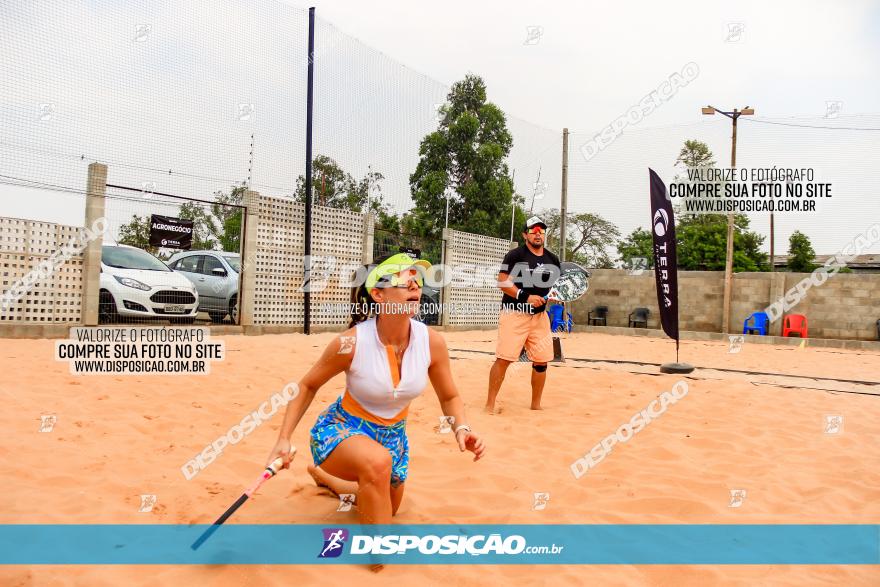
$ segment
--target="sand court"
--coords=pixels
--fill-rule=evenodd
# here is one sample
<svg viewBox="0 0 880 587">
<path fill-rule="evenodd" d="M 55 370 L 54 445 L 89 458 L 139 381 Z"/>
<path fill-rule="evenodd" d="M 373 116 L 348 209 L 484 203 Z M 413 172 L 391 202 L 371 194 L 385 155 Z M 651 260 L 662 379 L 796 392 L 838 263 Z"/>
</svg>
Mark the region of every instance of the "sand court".
<svg viewBox="0 0 880 587">
<path fill-rule="evenodd" d="M 872 524 L 880 520 L 880 429 L 880 386 L 860 385 L 855 391 L 831 380 L 880 381 L 880 353 L 746 344 L 739 353 L 729 354 L 726 342 L 682 341 L 681 357 L 700 368 L 686 379 L 687 393 L 577 479 L 570 466 L 683 378 L 633 366 L 574 360 L 593 359 L 662 362 L 674 356 L 673 341 L 583 333 L 564 335 L 565 364 L 550 364 L 542 411 L 529 410 L 529 366 L 512 366 L 502 387 L 495 416 L 482 412 L 494 345 L 494 331 L 446 332 L 454 376 L 472 424 L 488 443 L 487 457 L 476 463 L 460 453 L 450 434 L 440 434 L 440 406 L 430 388 L 411 405 L 407 424 L 411 453 L 410 474 L 396 523 L 599 524 Z M 0 340 L 4 436 L 0 469 L 6 484 L 0 499 L 2 523 L 203 524 L 212 522 L 259 472 L 276 437 L 282 413 L 267 418 L 187 480 L 181 468 L 207 446 L 305 372 L 334 334 L 225 336 L 226 360 L 212 363 L 210 375 L 69 375 L 67 363 L 54 361 L 52 340 Z M 379 576 L 351 566 L 159 566 L 21 566 L 0 568 L 0 582 L 10 585 L 198 584 L 267 585 L 327 581 L 484 584 L 487 574 L 511 584 L 775 584 L 879 584 L 880 570 L 875 566 L 441 566 L 387 566 Z M 344 377 L 340 375 L 321 389 L 291 440 L 300 449 L 291 469 L 265 485 L 229 523 L 354 524 L 357 510 L 337 511 L 340 501 L 308 476 L 308 431 L 319 413 L 343 391 Z M 729 373 L 723 370 L 773 372 L 778 378 Z M 546 494 L 543 507 L 536 507 L 536 494 Z M 786 377 L 812 375 L 826 380 Z M 51 431 L 39 432 L 51 420 Z"/>
</svg>

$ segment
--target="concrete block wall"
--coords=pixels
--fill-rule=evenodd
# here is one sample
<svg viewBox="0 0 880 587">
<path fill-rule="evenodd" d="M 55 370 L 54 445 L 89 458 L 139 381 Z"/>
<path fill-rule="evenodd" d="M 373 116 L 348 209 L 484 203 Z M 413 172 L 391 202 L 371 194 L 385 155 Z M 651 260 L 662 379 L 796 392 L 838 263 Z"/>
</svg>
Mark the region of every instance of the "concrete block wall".
<svg viewBox="0 0 880 587">
<path fill-rule="evenodd" d="M 876 322 L 880 317 L 880 274 L 835 274 L 819 287 L 815 285 L 807 291 L 805 298 L 788 313 L 804 314 L 807 318 L 810 337 L 840 339 L 877 340 Z M 786 291 L 810 274 L 784 273 Z"/>
<path fill-rule="evenodd" d="M 830 277 L 821 285 L 813 285 L 798 304 L 786 313 L 802 314 L 807 317 L 810 338 L 877 340 L 876 322 L 880 317 L 880 274 L 837 274 Z M 577 324 L 587 325 L 587 312 L 599 305 L 609 306 L 608 326 L 627 326 L 627 315 L 636 307 L 642 306 L 651 309 L 648 328 L 660 328 L 653 271 L 646 271 L 640 275 L 630 275 L 627 270 L 591 270 L 590 289 L 584 297 L 568 306 Z M 723 296 L 723 272 L 680 271 L 678 275 L 680 331 L 721 332 Z M 731 303 L 731 332 L 741 332 L 743 321 L 752 313 L 764 310 L 810 274 L 777 272 L 773 273 L 734 273 Z M 781 335 L 783 322 L 782 318 L 771 324 L 770 335 Z"/>
<path fill-rule="evenodd" d="M 782 289 L 782 284 L 773 289 L 777 281 L 781 284 L 784 280 L 783 274 L 779 273 L 735 273 L 733 277 L 731 300 L 731 331 L 741 332 L 745 319 L 753 313 L 764 310 L 772 298 L 775 289 Z M 722 293 L 722 297 L 717 305 L 719 318 L 718 327 L 714 332 L 720 332 L 720 323 L 723 300 L 723 273 L 719 272 L 720 286 Z M 777 335 L 781 333 L 781 328 L 776 330 L 778 325 L 772 324 L 769 334 Z"/>
<path fill-rule="evenodd" d="M 249 225 L 256 224 L 256 234 L 248 233 L 247 240 L 251 249 L 244 252 L 245 259 L 255 259 L 250 263 L 253 282 L 253 310 L 252 325 L 302 325 L 304 320 L 304 294 L 302 290 L 304 273 L 305 205 L 288 199 L 253 194 L 249 210 Z M 312 271 L 313 286 L 322 281 L 327 284 L 322 291 L 311 290 L 311 324 L 318 326 L 342 326 L 348 324 L 351 313 L 340 309 L 350 301 L 350 289 L 340 282 L 340 272 L 346 273 L 345 280 L 351 278 L 348 269 L 363 265 L 365 240 L 364 234 L 371 231 L 372 216 L 319 206 L 315 206 L 312 215 L 312 257 L 324 257 L 325 262 Z M 257 218 L 252 221 L 252 209 L 256 211 Z M 324 270 L 328 271 L 323 276 L 318 274 Z"/>
<path fill-rule="evenodd" d="M 52 271 L 47 278 L 38 280 L 21 296 L 16 295 L 5 311 L 2 306 L 3 299 L 8 290 L 12 295 L 17 283 L 71 240 L 78 242 L 82 227 L 14 218 L 0 218 L 0 323 L 44 324 L 49 323 L 81 323 L 83 313 L 83 254 L 75 255 Z"/>
<path fill-rule="evenodd" d="M 450 327 L 491 326 L 497 325 L 500 309 L 500 305 L 503 294 L 494 283 L 498 273 L 497 269 L 492 272 L 492 285 L 471 286 L 457 285 L 455 279 L 443 289 L 442 295 L 443 311 L 441 318 L 442 325 Z M 443 234 L 445 250 L 444 261 L 448 269 L 464 265 L 470 266 L 469 273 L 473 275 L 487 275 L 487 272 L 477 272 L 474 267 L 500 266 L 504 257 L 512 247 L 509 240 L 463 232 L 449 229 L 445 229 Z M 482 283 L 486 283 L 487 279 L 481 279 Z"/>
</svg>

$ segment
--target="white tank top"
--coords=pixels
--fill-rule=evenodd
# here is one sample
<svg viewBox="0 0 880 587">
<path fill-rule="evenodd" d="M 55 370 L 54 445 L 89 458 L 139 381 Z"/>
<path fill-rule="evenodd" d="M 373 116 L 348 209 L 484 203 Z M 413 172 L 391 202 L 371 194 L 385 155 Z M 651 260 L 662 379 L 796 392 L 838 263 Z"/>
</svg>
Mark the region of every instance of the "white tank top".
<svg viewBox="0 0 880 587">
<path fill-rule="evenodd" d="M 399 415 L 407 408 L 411 401 L 420 395 L 426 387 L 431 360 L 428 326 L 410 318 L 410 340 L 403 357 L 402 369 L 397 370 L 397 359 L 393 351 L 379 340 L 375 318 L 356 324 L 356 343 L 354 355 L 346 376 L 347 393 L 368 413 L 387 420 Z M 396 386 L 394 381 L 399 374 L 401 378 Z"/>
</svg>

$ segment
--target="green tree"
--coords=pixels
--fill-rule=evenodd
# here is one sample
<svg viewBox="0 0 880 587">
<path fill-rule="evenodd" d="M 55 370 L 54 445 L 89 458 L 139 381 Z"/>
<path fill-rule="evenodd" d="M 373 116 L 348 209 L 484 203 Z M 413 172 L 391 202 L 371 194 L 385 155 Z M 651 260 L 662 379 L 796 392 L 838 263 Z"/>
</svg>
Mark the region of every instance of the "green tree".
<svg viewBox="0 0 880 587">
<path fill-rule="evenodd" d="M 678 267 L 683 270 L 724 270 L 726 262 L 727 230 L 727 216 L 722 214 L 708 214 L 684 213 L 684 198 L 676 198 L 676 224 Z M 734 245 L 733 268 L 734 272 L 753 271 L 769 271 L 768 255 L 759 250 L 765 237 L 749 230 L 749 218 L 744 215 L 734 215 Z M 713 154 L 705 142 L 693 139 L 686 140 L 675 161 L 675 166 L 679 171 L 674 181 L 684 183 L 692 183 L 687 176 L 687 169 L 712 169 L 716 164 Z M 720 191 L 724 189 L 724 182 L 718 182 Z M 648 239 L 653 239 L 648 231 Z"/>
<path fill-rule="evenodd" d="M 676 160 L 675 165 L 680 168 L 684 168 L 685 174 L 687 168 L 709 168 L 714 167 L 716 163 L 713 154 L 706 143 L 696 140 L 686 140 Z"/>
<path fill-rule="evenodd" d="M 437 130 L 424 137 L 419 148 L 419 163 L 410 177 L 410 185 L 419 225 L 435 237 L 440 236 L 445 221 L 447 192 L 449 197 L 449 226 L 462 231 L 502 237 L 509 236 L 513 187 L 505 160 L 509 153 L 513 142 L 511 134 L 507 129 L 505 115 L 497 106 L 487 100 L 486 83 L 478 76 L 469 73 L 464 79 L 453 84 L 445 104 L 439 109 L 442 116 Z"/>
<path fill-rule="evenodd" d="M 192 250 L 221 250 L 235 252 L 240 252 L 242 224 L 242 209 L 228 204 L 241 205 L 246 188 L 244 186 L 235 186 L 227 193 L 221 191 L 215 192 L 213 202 L 209 204 L 197 202 L 186 202 L 181 205 L 176 217 L 193 221 Z M 134 246 L 158 256 L 160 248 L 149 246 L 150 224 L 150 217 L 134 215 L 129 222 L 119 227 L 119 243 Z"/>
<path fill-rule="evenodd" d="M 378 226 L 385 230 L 398 231 L 400 220 L 391 208 L 384 200 L 382 189 L 383 174 L 369 168 L 363 179 L 357 180 L 349 173 L 343 170 L 335 160 L 325 155 L 319 155 L 313 161 L 312 174 L 313 204 L 360 213 L 372 212 L 376 214 Z M 297 178 L 294 201 L 305 203 L 305 179 L 303 174 Z"/>
<path fill-rule="evenodd" d="M 246 186 L 236 186 L 228 193 L 220 191 L 214 193 L 214 201 L 208 205 L 198 202 L 187 202 L 181 205 L 177 217 L 193 221 L 192 250 L 218 250 L 239 252 L 241 244 L 241 223 L 242 213 L 241 208 L 227 204 L 240 205 L 247 190 Z"/>
<path fill-rule="evenodd" d="M 724 270 L 726 261 L 727 219 L 724 215 L 688 215 L 679 220 L 676 227 L 678 268 L 684 270 Z M 768 255 L 760 250 L 764 237 L 748 230 L 750 220 L 744 215 L 734 215 L 734 247 L 733 268 L 735 272 L 751 271 L 769 271 Z"/>
<path fill-rule="evenodd" d="M 569 213 L 567 217 L 566 232 L 566 259 L 591 268 L 613 268 L 613 262 L 608 251 L 618 240 L 620 236 L 619 229 L 612 223 L 606 220 L 600 214 L 586 213 L 577 214 Z M 540 216 L 547 225 L 546 247 L 558 255 L 562 253 L 559 249 L 561 241 L 561 210 L 553 208 L 541 211 Z"/>
<path fill-rule="evenodd" d="M 247 190 L 247 186 L 233 186 L 229 192 L 218 191 L 214 193 L 214 201 L 208 205 L 198 202 L 187 202 L 182 205 L 178 213 L 178 217 L 193 220 L 192 250 L 220 250 L 239 253 L 241 244 L 242 220 L 242 209 L 238 207 L 242 204 L 244 195 Z"/>
<path fill-rule="evenodd" d="M 155 255 L 157 251 L 155 247 L 149 246 L 150 220 L 149 216 L 141 217 L 137 215 L 133 215 L 130 222 L 120 226 L 118 243 L 133 246 L 147 251 Z"/>
<path fill-rule="evenodd" d="M 716 163 L 713 154 L 706 143 L 693 139 L 686 140 L 675 161 L 674 165 L 677 171 L 673 181 L 677 183 L 690 184 L 699 183 L 689 179 L 688 170 L 703 170 L 715 168 Z M 678 196 L 674 200 L 674 209 L 677 217 L 683 218 L 689 216 L 700 219 L 695 222 L 713 224 L 720 218 L 725 216 L 718 214 L 707 214 L 685 213 L 687 208 L 685 202 L 689 200 L 694 200 L 698 198 Z M 718 184 L 718 190 L 724 190 L 724 182 L 710 182 Z"/>
<path fill-rule="evenodd" d="M 808 237 L 802 232 L 795 230 L 789 238 L 789 248 L 788 269 L 793 272 L 811 273 L 818 266 L 813 263 L 815 256 L 815 252 Z"/>
<path fill-rule="evenodd" d="M 653 238 L 650 232 L 640 227 L 637 228 L 624 239 L 618 242 L 617 247 L 617 251 L 624 268 L 632 267 L 632 258 L 643 258 L 647 259 L 647 264 L 644 268 L 653 268 Z"/>
</svg>

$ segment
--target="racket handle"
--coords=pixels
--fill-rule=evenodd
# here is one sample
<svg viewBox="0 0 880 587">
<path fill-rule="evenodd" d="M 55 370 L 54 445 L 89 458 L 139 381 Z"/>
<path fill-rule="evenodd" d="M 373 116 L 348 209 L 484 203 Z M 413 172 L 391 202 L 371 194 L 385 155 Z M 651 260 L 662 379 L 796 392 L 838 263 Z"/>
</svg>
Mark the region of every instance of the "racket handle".
<svg viewBox="0 0 880 587">
<path fill-rule="evenodd" d="M 254 483 L 254 484 L 245 491 L 245 495 L 249 496 L 256 492 L 263 483 L 277 474 L 281 469 L 283 465 L 283 461 L 282 457 L 279 457 L 273 461 L 269 465 Z M 296 448 L 292 447 L 289 454 L 291 459 L 295 456 Z"/>
<path fill-rule="evenodd" d="M 279 457 L 273 461 L 266 467 L 266 471 L 270 473 L 270 476 L 274 476 L 280 471 L 283 466 L 283 457 Z M 290 459 L 293 459 L 296 453 L 296 447 L 292 447 L 289 453 Z"/>
</svg>

